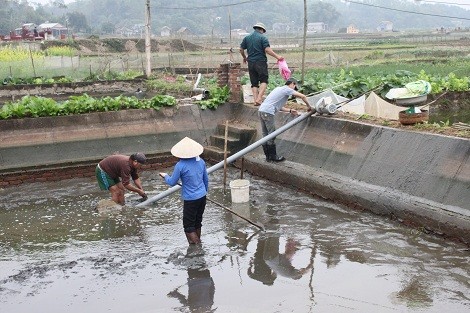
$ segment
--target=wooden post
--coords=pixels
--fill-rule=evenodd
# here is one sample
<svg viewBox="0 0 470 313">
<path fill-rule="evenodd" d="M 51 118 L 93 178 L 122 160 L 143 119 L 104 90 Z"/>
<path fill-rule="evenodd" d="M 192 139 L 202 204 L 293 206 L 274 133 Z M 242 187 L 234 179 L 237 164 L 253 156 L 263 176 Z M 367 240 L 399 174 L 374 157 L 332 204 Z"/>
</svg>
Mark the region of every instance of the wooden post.
<svg viewBox="0 0 470 313">
<path fill-rule="evenodd" d="M 223 185 L 223 189 L 224 195 L 226 191 L 226 187 L 227 165 L 227 150 L 228 132 L 228 120 L 226 120 L 225 127 L 224 146 L 224 168 Z"/>
<path fill-rule="evenodd" d="M 37 76 L 36 74 L 34 62 L 32 54 L 31 47 L 32 46 L 28 45 L 29 47 L 30 56 L 33 69 L 33 72 L 35 77 Z"/>
<path fill-rule="evenodd" d="M 151 24 L 150 9 L 150 0 L 147 0 L 146 3 L 146 16 L 145 14 L 146 20 L 145 19 L 146 24 L 146 28 L 145 26 L 146 32 L 145 42 L 146 64 L 146 75 L 148 79 L 151 75 L 151 34 L 150 36 L 151 31 L 150 22 Z"/>
<path fill-rule="evenodd" d="M 302 61 L 301 79 L 301 83 L 304 83 L 305 69 L 305 62 L 306 44 L 307 26 L 308 26 L 307 21 L 307 0 L 304 0 L 304 22 L 303 41 Z"/>
</svg>

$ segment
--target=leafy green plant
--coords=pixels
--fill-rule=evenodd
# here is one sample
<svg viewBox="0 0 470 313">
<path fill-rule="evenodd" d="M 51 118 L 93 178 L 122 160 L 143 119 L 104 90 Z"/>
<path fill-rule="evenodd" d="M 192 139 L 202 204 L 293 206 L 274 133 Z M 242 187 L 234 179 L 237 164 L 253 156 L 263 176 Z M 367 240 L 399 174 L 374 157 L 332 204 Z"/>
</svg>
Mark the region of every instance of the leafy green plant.
<svg viewBox="0 0 470 313">
<path fill-rule="evenodd" d="M 206 109 L 215 109 L 220 105 L 225 103 L 228 99 L 230 95 L 230 91 L 228 87 L 228 86 L 221 87 L 223 88 L 218 87 L 211 89 L 209 95 L 209 99 L 201 100 L 196 102 L 203 110 Z"/>
<path fill-rule="evenodd" d="M 25 96 L 19 101 L 12 103 L 8 103 L 0 109 L 0 119 L 49 116 L 66 115 L 81 114 L 93 112 L 114 111 L 125 109 L 153 109 L 157 110 L 165 106 L 173 106 L 178 103 L 174 97 L 166 95 L 157 95 L 150 99 L 139 99 L 133 96 L 129 97 L 124 96 L 112 97 L 109 96 L 97 99 L 85 94 L 78 96 L 70 96 L 67 100 L 62 103 L 57 103 L 54 99 L 32 96 Z"/>
<path fill-rule="evenodd" d="M 63 103 L 64 107 L 64 112 L 66 115 L 77 114 L 81 114 L 99 110 L 103 107 L 99 104 L 95 98 L 91 97 L 87 94 L 84 94 L 79 96 L 72 96 L 67 100 Z"/>
<path fill-rule="evenodd" d="M 8 103 L 1 109 L 7 111 L 3 114 L 12 118 L 22 118 L 26 117 L 26 114 L 27 110 L 25 105 L 21 103 Z"/>
<path fill-rule="evenodd" d="M 149 100 L 149 107 L 157 110 L 161 107 L 168 106 L 172 106 L 176 105 L 177 101 L 176 100 L 173 96 L 165 95 L 157 95 L 155 96 Z"/>
<path fill-rule="evenodd" d="M 22 105 L 26 108 L 26 115 L 32 117 L 52 116 L 56 116 L 60 114 L 62 108 L 54 99 L 41 97 L 29 96 L 24 96 L 18 103 Z"/>
<path fill-rule="evenodd" d="M 397 70 L 393 72 L 381 71 L 383 72 L 368 73 L 356 72 L 352 70 L 339 69 L 334 71 L 326 72 L 308 72 L 302 87 L 302 92 L 308 94 L 323 91 L 327 89 L 331 89 L 336 93 L 346 97 L 356 97 L 378 86 L 383 86 L 375 92 L 379 94 L 383 97 L 390 89 L 402 87 L 411 81 L 424 80 L 430 83 L 432 88 L 431 93 L 434 94 L 447 90 L 452 91 L 465 91 L 470 90 L 470 82 L 469 77 L 464 75 L 460 77 L 453 73 L 443 76 L 435 74 L 430 74 L 422 70 L 417 73 L 404 70 Z"/>
<path fill-rule="evenodd" d="M 375 50 L 364 58 L 369 59 L 374 59 L 372 60 L 383 58 L 384 54 L 384 52 L 382 51 Z"/>
<path fill-rule="evenodd" d="M 147 90 L 151 91 L 155 91 L 159 93 L 165 94 L 169 93 L 178 94 L 190 94 L 193 88 L 193 84 L 185 80 L 183 76 L 178 76 L 174 77 L 169 75 L 165 75 L 162 77 L 153 77 L 146 81 L 146 86 Z"/>
</svg>

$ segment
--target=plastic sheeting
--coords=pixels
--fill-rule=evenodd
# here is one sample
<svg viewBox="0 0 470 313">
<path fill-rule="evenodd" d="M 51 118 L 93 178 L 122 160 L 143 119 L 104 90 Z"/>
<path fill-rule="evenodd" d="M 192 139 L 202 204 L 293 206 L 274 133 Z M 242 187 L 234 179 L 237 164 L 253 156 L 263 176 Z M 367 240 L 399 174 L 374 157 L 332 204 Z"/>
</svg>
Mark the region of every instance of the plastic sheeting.
<svg viewBox="0 0 470 313">
<path fill-rule="evenodd" d="M 329 89 L 316 95 L 308 96 L 307 97 L 309 104 L 313 106 L 316 103 L 323 98 L 330 98 L 332 99 L 328 99 L 328 103 L 338 104 L 344 101 L 348 101 L 348 98 L 343 97 L 334 93 L 331 89 Z M 301 99 L 297 98 L 296 99 L 297 103 L 304 104 L 304 103 Z"/>
<path fill-rule="evenodd" d="M 365 114 L 376 117 L 381 118 L 392 120 L 398 120 L 399 112 L 404 110 L 405 108 L 393 104 L 386 101 L 379 96 L 373 92 L 366 98 L 364 96 L 350 102 L 340 108 L 339 107 L 339 111 L 360 115 Z M 424 106 L 419 107 L 423 108 Z"/>
<path fill-rule="evenodd" d="M 279 69 L 280 75 L 287 81 L 291 76 L 291 71 L 288 67 L 286 60 L 283 58 L 277 61 L 277 62 Z"/>
</svg>

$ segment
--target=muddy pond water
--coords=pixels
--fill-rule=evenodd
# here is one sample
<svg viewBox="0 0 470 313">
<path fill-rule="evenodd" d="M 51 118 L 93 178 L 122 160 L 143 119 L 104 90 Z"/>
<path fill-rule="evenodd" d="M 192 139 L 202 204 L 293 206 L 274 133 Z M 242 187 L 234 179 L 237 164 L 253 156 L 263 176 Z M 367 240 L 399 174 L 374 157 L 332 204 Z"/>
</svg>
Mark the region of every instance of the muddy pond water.
<svg viewBox="0 0 470 313">
<path fill-rule="evenodd" d="M 208 201 L 202 231 L 202 245 L 189 248 L 182 230 L 182 203 L 177 192 L 144 209 L 136 209 L 137 196 L 127 196 L 127 206 L 121 212 L 97 213 L 93 209 L 99 200 L 108 198 L 108 194 L 99 190 L 93 178 L 80 178 L 57 182 L 38 183 L 0 190 L 0 313 L 61 312 L 277 312 L 468 312 L 470 308 L 470 253 L 465 246 L 423 233 L 369 213 L 356 211 L 282 187 L 254 176 L 244 175 L 250 182 L 250 203 L 232 205 L 228 181 L 238 178 L 239 172 L 229 171 L 225 194 L 221 172 L 210 175 L 210 197 L 265 226 L 265 233 Z M 142 176 L 145 188 L 151 196 L 167 189 L 156 172 L 144 172 Z"/>
</svg>

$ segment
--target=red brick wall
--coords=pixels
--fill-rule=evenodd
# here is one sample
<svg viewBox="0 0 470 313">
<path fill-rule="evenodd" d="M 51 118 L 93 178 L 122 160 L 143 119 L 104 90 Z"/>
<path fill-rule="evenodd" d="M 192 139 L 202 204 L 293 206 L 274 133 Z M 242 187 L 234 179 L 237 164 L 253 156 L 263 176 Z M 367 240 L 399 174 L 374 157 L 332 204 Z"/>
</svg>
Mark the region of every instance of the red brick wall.
<svg viewBox="0 0 470 313">
<path fill-rule="evenodd" d="M 228 86 L 230 90 L 230 94 L 229 103 L 240 103 L 242 98 L 242 92 L 240 80 L 241 67 L 241 63 L 234 63 L 228 64 L 220 64 L 219 68 L 217 72 L 218 80 L 218 86 L 221 87 Z"/>
<path fill-rule="evenodd" d="M 0 174 L 0 188 L 4 188 L 16 186 L 21 184 L 39 182 L 56 181 L 80 177 L 94 177 L 96 165 L 99 160 L 78 164 L 55 165 L 54 167 L 36 168 L 27 168 Z M 150 157 L 149 156 L 147 164 L 142 166 L 142 170 L 158 170 L 174 166 L 177 160 L 173 157 L 169 155 L 164 156 Z"/>
</svg>

